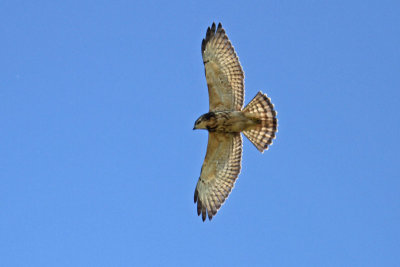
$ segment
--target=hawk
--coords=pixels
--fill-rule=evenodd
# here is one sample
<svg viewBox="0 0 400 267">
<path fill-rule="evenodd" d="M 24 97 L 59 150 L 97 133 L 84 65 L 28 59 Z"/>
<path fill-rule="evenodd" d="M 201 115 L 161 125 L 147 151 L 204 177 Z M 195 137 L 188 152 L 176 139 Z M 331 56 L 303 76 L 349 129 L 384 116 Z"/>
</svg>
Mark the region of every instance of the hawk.
<svg viewBox="0 0 400 267">
<path fill-rule="evenodd" d="M 277 114 L 269 98 L 260 91 L 250 102 L 247 106 L 243 108 L 244 100 L 244 73 L 236 53 L 220 22 L 217 28 L 214 22 L 207 30 L 206 35 L 202 42 L 201 49 L 209 95 L 209 112 L 199 117 L 196 121 L 193 129 L 207 129 L 209 134 L 207 150 L 199 179 L 197 183 L 194 195 L 194 201 L 197 205 L 197 213 L 202 215 L 203 222 L 208 217 L 210 221 L 228 197 L 233 188 L 241 169 L 242 147 L 241 131 L 251 141 L 261 153 L 271 144 L 277 130 Z"/>
</svg>

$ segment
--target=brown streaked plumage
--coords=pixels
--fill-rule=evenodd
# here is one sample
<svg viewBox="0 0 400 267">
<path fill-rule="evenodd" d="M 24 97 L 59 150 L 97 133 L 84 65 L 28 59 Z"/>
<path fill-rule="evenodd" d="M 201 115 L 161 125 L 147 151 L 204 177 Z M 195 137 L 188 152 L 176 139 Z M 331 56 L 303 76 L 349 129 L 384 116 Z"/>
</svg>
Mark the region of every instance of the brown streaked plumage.
<svg viewBox="0 0 400 267">
<path fill-rule="evenodd" d="M 277 130 L 276 112 L 269 98 L 260 91 L 242 111 L 244 100 L 244 74 L 238 58 L 233 47 L 220 23 L 217 28 L 214 22 L 207 30 L 206 36 L 203 40 L 201 48 L 209 95 L 209 112 L 199 117 L 195 122 L 194 129 L 206 129 L 209 133 L 208 145 L 206 155 L 195 191 L 194 200 L 197 205 L 197 210 L 203 221 L 208 217 L 210 221 L 228 197 L 233 188 L 241 169 L 242 147 L 241 131 L 262 153 L 271 144 Z"/>
<path fill-rule="evenodd" d="M 220 23 L 216 31 L 215 23 L 213 23 L 212 27 L 207 29 L 206 37 L 202 42 L 202 54 L 209 94 L 210 111 L 223 110 L 235 110 L 239 111 L 242 109 L 244 101 L 244 73 L 234 49 L 225 32 Z"/>
</svg>

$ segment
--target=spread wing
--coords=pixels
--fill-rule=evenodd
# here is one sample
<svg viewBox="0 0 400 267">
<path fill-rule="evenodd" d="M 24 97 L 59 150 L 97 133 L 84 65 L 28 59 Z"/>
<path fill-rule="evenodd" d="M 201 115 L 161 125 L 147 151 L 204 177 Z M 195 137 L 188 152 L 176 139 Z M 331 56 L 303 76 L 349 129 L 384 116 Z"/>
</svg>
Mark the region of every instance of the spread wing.
<svg viewBox="0 0 400 267">
<path fill-rule="evenodd" d="M 209 94 L 209 107 L 210 111 L 223 110 L 236 110 L 240 111 L 242 109 L 244 100 L 244 74 L 238 58 L 233 47 L 220 23 L 219 22 L 217 30 L 214 22 L 207 30 L 206 36 L 202 43 L 202 54 Z"/>
<path fill-rule="evenodd" d="M 200 177 L 195 190 L 194 201 L 197 205 L 197 211 L 198 215 L 202 214 L 202 220 L 205 221 L 207 212 L 210 221 L 215 214 L 228 197 L 241 170 L 242 144 L 242 139 L 240 133 L 229 133 L 209 132 L 209 136 L 206 156 L 202 168 Z"/>
</svg>

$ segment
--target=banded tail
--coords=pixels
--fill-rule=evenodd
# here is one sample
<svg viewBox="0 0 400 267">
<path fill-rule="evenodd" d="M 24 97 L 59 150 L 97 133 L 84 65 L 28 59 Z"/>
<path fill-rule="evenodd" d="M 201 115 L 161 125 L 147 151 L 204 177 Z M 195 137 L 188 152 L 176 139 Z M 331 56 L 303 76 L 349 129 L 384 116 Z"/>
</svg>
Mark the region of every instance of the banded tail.
<svg viewBox="0 0 400 267">
<path fill-rule="evenodd" d="M 277 132 L 277 119 L 276 117 L 277 113 L 274 109 L 274 105 L 272 104 L 270 99 L 264 94 L 260 91 L 248 104 L 242 111 L 246 113 L 252 117 L 260 121 L 260 122 L 257 126 L 253 127 L 249 130 L 243 131 L 243 133 L 256 147 L 262 153 L 270 145 L 275 137 L 275 133 Z"/>
</svg>

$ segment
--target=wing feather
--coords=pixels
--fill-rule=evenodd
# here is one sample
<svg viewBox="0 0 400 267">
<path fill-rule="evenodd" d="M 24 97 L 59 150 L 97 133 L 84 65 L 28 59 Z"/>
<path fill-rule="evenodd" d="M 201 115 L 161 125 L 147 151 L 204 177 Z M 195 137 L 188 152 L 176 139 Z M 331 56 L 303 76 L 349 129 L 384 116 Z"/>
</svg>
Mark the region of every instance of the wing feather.
<svg viewBox="0 0 400 267">
<path fill-rule="evenodd" d="M 194 201 L 197 202 L 197 211 L 199 216 L 201 213 L 204 222 L 207 214 L 210 221 L 228 197 L 233 188 L 241 169 L 242 147 L 242 139 L 240 133 L 229 133 L 209 132 L 209 137 L 206 156 L 202 168 L 201 174 L 195 190 Z"/>
<path fill-rule="evenodd" d="M 240 63 L 238 57 L 220 22 L 217 28 L 214 22 L 207 30 L 206 36 L 202 42 L 202 54 L 209 94 L 209 99 L 210 111 L 223 110 L 236 110 L 240 111 L 242 109 L 244 100 L 244 73 Z"/>
</svg>

